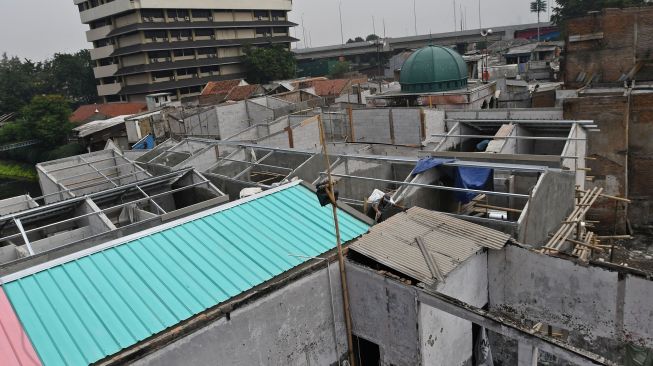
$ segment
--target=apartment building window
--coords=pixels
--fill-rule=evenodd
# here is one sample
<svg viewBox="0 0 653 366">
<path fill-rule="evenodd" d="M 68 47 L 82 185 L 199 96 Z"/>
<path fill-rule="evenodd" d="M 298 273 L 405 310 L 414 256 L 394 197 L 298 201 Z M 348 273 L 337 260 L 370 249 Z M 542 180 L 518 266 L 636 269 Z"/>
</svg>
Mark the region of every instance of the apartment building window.
<svg viewBox="0 0 653 366">
<path fill-rule="evenodd" d="M 157 19 L 164 19 L 164 11 L 161 9 L 142 9 L 141 12 L 141 16 L 144 22 L 151 22 L 156 20 Z"/>
<path fill-rule="evenodd" d="M 113 84 L 118 82 L 118 79 L 115 77 L 104 77 L 106 78 L 102 78 L 102 84 Z"/>
<path fill-rule="evenodd" d="M 168 9 L 167 12 L 168 13 L 168 17 L 177 21 L 190 21 L 189 11 L 185 9 Z"/>
<path fill-rule="evenodd" d="M 105 18 L 100 20 L 92 22 L 89 25 L 91 29 L 94 29 L 109 25 L 113 24 L 112 23 L 111 18 Z"/>
<path fill-rule="evenodd" d="M 217 48 L 201 48 L 197 49 L 197 54 L 200 55 L 208 55 L 208 57 L 212 57 L 216 55 L 217 53 Z"/>
<path fill-rule="evenodd" d="M 287 28 L 281 27 L 274 27 L 273 30 L 273 34 L 282 34 L 287 35 Z"/>
<path fill-rule="evenodd" d="M 274 21 L 286 20 L 286 13 L 283 11 L 271 11 L 271 16 Z"/>
<path fill-rule="evenodd" d="M 174 77 L 174 71 L 172 70 L 166 70 L 162 71 L 158 71 L 152 72 L 152 78 L 153 80 L 162 79 L 170 79 Z"/>
<path fill-rule="evenodd" d="M 212 66 L 208 66 L 200 67 L 200 73 L 203 74 L 211 73 L 215 74 L 219 74 L 220 70 L 220 66 L 218 65 L 210 65 Z"/>
<path fill-rule="evenodd" d="M 99 4 L 98 0 L 90 0 L 90 7 L 93 8 L 99 6 Z"/>
<path fill-rule="evenodd" d="M 196 29 L 195 31 L 195 35 L 198 37 L 209 37 L 213 38 L 215 37 L 215 33 L 213 29 Z"/>
<path fill-rule="evenodd" d="M 114 62 L 113 58 L 103 58 L 98 60 L 98 65 L 101 66 L 106 66 L 114 64 Z"/>
<path fill-rule="evenodd" d="M 194 50 L 195 49 L 177 49 L 173 51 L 173 55 L 176 57 L 193 56 L 195 55 Z"/>
<path fill-rule="evenodd" d="M 202 9 L 193 9 L 192 12 L 192 17 L 195 18 L 207 19 L 212 18 L 212 15 L 210 10 Z"/>
<path fill-rule="evenodd" d="M 266 37 L 271 35 L 270 32 L 270 28 L 257 28 L 256 31 L 256 37 Z"/>
<path fill-rule="evenodd" d="M 167 40 L 167 32 L 164 30 L 156 30 L 152 31 L 145 31 L 145 37 L 146 39 L 150 39 L 155 42 L 159 40 L 159 39 L 163 40 Z"/>
<path fill-rule="evenodd" d="M 196 75 L 197 71 L 197 69 L 195 68 L 185 68 L 181 69 L 176 70 L 177 76 L 185 76 L 189 75 L 193 76 Z"/>
<path fill-rule="evenodd" d="M 191 38 L 191 31 L 189 30 L 171 30 L 170 33 L 172 39 L 175 40 L 186 40 Z"/>
<path fill-rule="evenodd" d="M 101 39 L 94 42 L 94 47 L 97 48 L 107 46 L 112 44 L 112 43 L 111 39 L 105 38 L 107 39 Z"/>
<path fill-rule="evenodd" d="M 259 20 L 267 20 L 269 19 L 269 15 L 268 11 L 254 11 L 254 19 Z"/>
<path fill-rule="evenodd" d="M 150 51 L 149 53 L 148 51 L 148 56 L 151 62 L 161 62 L 170 61 L 170 53 L 167 51 Z"/>
</svg>

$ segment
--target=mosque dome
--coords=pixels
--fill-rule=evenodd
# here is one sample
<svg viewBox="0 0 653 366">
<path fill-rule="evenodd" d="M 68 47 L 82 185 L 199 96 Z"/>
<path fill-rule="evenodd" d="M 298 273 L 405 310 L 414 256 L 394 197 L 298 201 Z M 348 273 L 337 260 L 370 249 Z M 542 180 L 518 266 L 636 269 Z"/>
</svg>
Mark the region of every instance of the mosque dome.
<svg viewBox="0 0 653 366">
<path fill-rule="evenodd" d="M 402 92 L 411 93 L 438 92 L 446 91 L 464 88 L 467 86 L 467 66 L 461 55 L 449 48 L 440 46 L 431 45 L 417 50 L 405 61 L 401 69 L 400 80 Z"/>
</svg>

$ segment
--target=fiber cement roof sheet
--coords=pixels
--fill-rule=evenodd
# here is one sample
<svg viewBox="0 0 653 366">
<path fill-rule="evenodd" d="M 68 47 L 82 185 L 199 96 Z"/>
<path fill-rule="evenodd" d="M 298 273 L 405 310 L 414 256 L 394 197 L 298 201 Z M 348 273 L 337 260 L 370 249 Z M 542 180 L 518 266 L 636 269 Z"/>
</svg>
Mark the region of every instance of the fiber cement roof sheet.
<svg viewBox="0 0 653 366">
<path fill-rule="evenodd" d="M 436 278 L 429 268 L 422 252 L 416 242 L 416 238 L 420 237 L 423 241 L 427 252 L 432 256 L 441 274 L 445 276 L 452 271 L 461 263 L 483 248 L 501 249 L 511 236 L 506 234 L 438 212 L 432 211 L 417 207 L 413 207 L 371 228 L 370 232 L 350 245 L 350 249 L 375 260 L 397 271 L 431 286 L 436 283 Z"/>
<path fill-rule="evenodd" d="M 255 287 L 301 264 L 308 260 L 289 255 L 316 256 L 336 247 L 331 207 L 320 207 L 314 194 L 304 186 L 291 184 L 250 198 L 246 202 L 228 204 L 226 208 L 217 208 L 206 214 L 180 220 L 167 227 L 95 252 L 11 281 L 3 286 L 16 312 L 44 365 L 86 365 L 114 354 L 201 312 Z M 344 243 L 366 232 L 368 224 L 339 209 L 340 231 Z"/>
</svg>

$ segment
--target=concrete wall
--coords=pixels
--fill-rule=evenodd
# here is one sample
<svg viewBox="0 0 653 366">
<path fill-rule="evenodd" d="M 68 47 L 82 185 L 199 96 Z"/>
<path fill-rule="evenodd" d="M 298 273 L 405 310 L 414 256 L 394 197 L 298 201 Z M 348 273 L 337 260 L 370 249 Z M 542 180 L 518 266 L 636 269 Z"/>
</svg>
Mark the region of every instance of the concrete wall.
<svg viewBox="0 0 653 366">
<path fill-rule="evenodd" d="M 396 109 L 376 108 L 370 108 L 368 109 L 356 109 L 352 111 L 352 119 L 354 134 L 354 142 L 375 143 L 407 145 L 419 145 L 423 140 L 421 126 L 421 108 L 400 108 Z M 433 120 L 438 118 L 431 114 L 431 120 L 430 125 L 434 124 Z"/>
<path fill-rule="evenodd" d="M 536 245 L 545 244 L 549 238 L 549 234 L 553 233 L 573 210 L 575 194 L 575 174 L 566 172 L 550 172 L 543 173 L 533 191 L 528 203 L 521 215 L 518 221 L 519 227 L 519 241 L 531 245 Z"/>
<path fill-rule="evenodd" d="M 421 364 L 420 355 L 419 313 L 415 290 L 410 287 L 399 283 L 377 274 L 373 271 L 348 261 L 346 267 L 350 295 L 354 334 L 379 345 L 381 362 L 381 366 L 412 366 Z"/>
<path fill-rule="evenodd" d="M 273 109 L 263 105 L 247 100 L 245 102 L 249 118 L 252 124 L 264 123 L 268 123 L 275 119 L 274 113 Z"/>
<path fill-rule="evenodd" d="M 237 308 L 230 313 L 230 321 L 223 317 L 209 324 L 205 327 L 162 348 L 134 363 L 134 365 L 151 365 L 168 366 L 177 365 L 200 366 L 217 364 L 250 366 L 255 365 L 328 365 L 336 363 L 340 356 L 346 352 L 346 337 L 342 315 L 342 308 L 338 266 L 334 263 L 331 267 L 331 292 L 326 268 L 310 274 L 242 307 Z M 334 313 L 330 310 L 333 298 Z M 335 339 L 339 340 L 337 353 Z"/>
<path fill-rule="evenodd" d="M 532 120 L 530 119 L 545 120 L 550 120 L 563 119 L 563 114 L 562 109 L 552 108 L 528 109 L 504 109 L 482 110 L 469 110 L 465 111 L 455 110 L 446 111 L 446 119 L 497 119 L 508 120 L 512 119 L 516 120 L 523 119 Z"/>
<path fill-rule="evenodd" d="M 617 362 L 623 357 L 623 346 L 626 341 L 653 347 L 653 326 L 650 305 L 653 301 L 653 282 L 644 278 L 595 266 L 582 266 L 572 261 L 537 253 L 514 246 L 507 246 L 503 251 L 489 251 L 488 266 L 490 309 L 505 312 L 515 319 L 527 319 L 570 331 L 570 342 Z"/>
<path fill-rule="evenodd" d="M 218 119 L 220 136 L 225 139 L 250 126 L 249 119 L 246 106 L 244 102 L 225 105 L 215 107 Z"/>
<path fill-rule="evenodd" d="M 422 365 L 462 365 L 471 361 L 473 349 L 472 323 L 421 303 L 419 307 L 419 324 Z M 483 307 L 488 303 L 487 252 L 483 250 L 467 260 L 459 266 L 445 278 L 445 282 L 437 285 L 437 291 L 479 308 Z"/>
</svg>

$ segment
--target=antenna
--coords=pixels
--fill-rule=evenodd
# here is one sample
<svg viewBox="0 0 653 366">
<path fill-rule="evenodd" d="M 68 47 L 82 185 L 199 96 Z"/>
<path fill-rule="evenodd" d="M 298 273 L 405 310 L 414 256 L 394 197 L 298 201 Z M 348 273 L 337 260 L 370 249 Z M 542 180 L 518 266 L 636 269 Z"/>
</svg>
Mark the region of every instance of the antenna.
<svg viewBox="0 0 653 366">
<path fill-rule="evenodd" d="M 458 30 L 457 29 L 457 22 L 456 5 L 456 0 L 453 0 L 453 6 L 454 24 L 454 31 Z"/>
<path fill-rule="evenodd" d="M 415 35 L 417 36 L 418 34 L 416 20 L 416 0 L 413 0 L 414 19 L 414 21 Z"/>
<path fill-rule="evenodd" d="M 479 25 L 479 29 L 482 29 L 482 23 L 481 6 L 481 0 L 478 0 L 478 7 Z"/>
<path fill-rule="evenodd" d="M 386 31 L 385 20 L 383 17 L 382 21 L 383 19 L 383 36 L 385 42 L 386 35 Z"/>
<path fill-rule="evenodd" d="M 342 1 L 340 1 L 339 4 L 339 13 L 340 25 L 341 41 L 341 45 L 345 46 L 344 45 L 344 35 L 343 30 L 342 13 L 341 9 L 342 3 Z"/>
<path fill-rule="evenodd" d="M 306 38 L 306 34 L 304 24 L 304 13 L 302 13 L 301 18 L 301 22 L 303 37 L 304 48 L 307 48 Z"/>
</svg>

